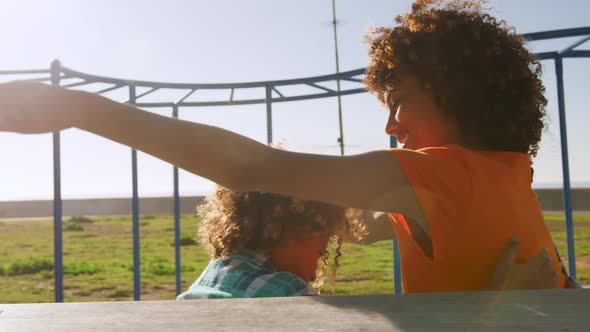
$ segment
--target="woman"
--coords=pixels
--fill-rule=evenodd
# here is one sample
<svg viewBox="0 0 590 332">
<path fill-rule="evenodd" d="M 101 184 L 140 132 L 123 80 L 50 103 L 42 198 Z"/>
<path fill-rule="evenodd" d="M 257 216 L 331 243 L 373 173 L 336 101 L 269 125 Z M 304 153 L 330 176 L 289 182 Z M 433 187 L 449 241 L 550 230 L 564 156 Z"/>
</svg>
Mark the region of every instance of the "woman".
<svg viewBox="0 0 590 332">
<path fill-rule="evenodd" d="M 341 157 L 296 153 L 274 149 L 223 129 L 162 117 L 91 94 L 32 83 L 6 84 L 0 88 L 0 130 L 28 133 L 43 133 L 76 127 L 136 148 L 236 191 L 265 191 L 356 208 L 387 212 L 399 240 L 405 292 L 479 290 L 487 287 L 496 262 L 506 242 L 515 235 L 521 239 L 521 249 L 516 260 L 525 261 L 544 249 L 548 253 L 550 269 L 558 279 L 555 287 L 564 287 L 565 277 L 531 185 L 530 159 L 536 155 L 543 128 L 546 102 L 540 77 L 541 67 L 525 47 L 523 39 L 480 10 L 479 1 L 451 2 L 418 0 L 408 14 L 396 17 L 396 28 L 379 28 L 369 40 L 371 61 L 367 71 L 366 85 L 388 107 L 390 114 L 385 131 L 404 144 L 404 149 L 392 149 Z"/>
</svg>

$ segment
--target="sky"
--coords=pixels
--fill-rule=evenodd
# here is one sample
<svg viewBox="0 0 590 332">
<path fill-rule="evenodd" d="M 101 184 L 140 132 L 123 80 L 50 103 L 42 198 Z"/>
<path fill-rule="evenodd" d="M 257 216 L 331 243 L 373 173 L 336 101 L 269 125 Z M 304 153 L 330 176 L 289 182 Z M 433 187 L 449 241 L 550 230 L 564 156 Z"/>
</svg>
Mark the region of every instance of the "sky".
<svg viewBox="0 0 590 332">
<path fill-rule="evenodd" d="M 58 59 L 67 67 L 87 73 L 128 79 L 173 82 L 240 82 L 295 78 L 335 73 L 331 0 L 168 1 L 93 1 L 56 1 L 0 0 L 0 70 L 47 68 L 53 59 Z M 62 194 L 64 198 L 127 197 L 131 195 L 131 153 L 129 148 L 100 137 L 74 129 L 62 133 Z M 51 135 L 23 135 L 0 132 L 0 201 L 35 199 L 50 199 L 53 194 Z M 275 141 L 281 141 L 286 149 L 316 153 L 339 154 L 337 98 L 273 104 L 273 125 Z M 336 0 L 340 67 L 342 71 L 365 67 L 368 62 L 367 47 L 361 40 L 370 27 L 392 26 L 394 16 L 409 10 L 411 0 Z M 590 186 L 590 157 L 586 144 L 590 138 L 585 125 L 590 121 L 586 99 L 590 86 L 590 59 L 566 59 L 564 71 L 571 179 L 575 186 Z M 558 1 L 550 0 L 491 0 L 494 15 L 505 20 L 520 33 L 587 26 L 590 2 L 583 0 Z M 342 97 L 346 153 L 350 154 L 388 147 L 388 139 L 383 130 L 388 112 L 369 93 Z M 539 155 L 535 160 L 535 187 L 561 186 L 561 163 L 554 63 L 543 61 L 549 120 L 548 129 L 543 138 Z M 179 111 L 182 119 L 216 125 L 266 143 L 266 125 L 265 104 L 234 107 L 184 108 Z M 139 153 L 139 196 L 166 196 L 172 194 L 172 166 L 148 155 Z M 180 177 L 180 195 L 204 194 L 212 190 L 215 184 L 181 170 Z M 528 46 L 535 52 L 562 49 L 579 38 L 532 43 Z M 170 116 L 170 109 L 148 109 L 153 112 Z M 108 97 L 123 101 L 124 94 L 115 92 Z M 590 42 L 579 48 L 590 49 Z"/>
</svg>

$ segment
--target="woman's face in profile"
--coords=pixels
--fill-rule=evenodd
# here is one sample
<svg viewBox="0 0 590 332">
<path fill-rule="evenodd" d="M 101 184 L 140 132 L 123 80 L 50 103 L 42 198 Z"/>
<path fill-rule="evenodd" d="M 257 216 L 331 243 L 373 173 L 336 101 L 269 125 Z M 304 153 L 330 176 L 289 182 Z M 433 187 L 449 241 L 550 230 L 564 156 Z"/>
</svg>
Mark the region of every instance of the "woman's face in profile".
<svg viewBox="0 0 590 332">
<path fill-rule="evenodd" d="M 398 89 L 388 92 L 385 98 L 389 112 L 389 116 L 385 130 L 388 135 L 396 137 L 405 149 L 415 150 L 427 147 L 433 147 L 459 143 L 456 125 L 446 117 L 436 103 L 432 92 L 428 89 L 422 88 L 415 78 L 409 75 L 401 75 Z"/>
</svg>

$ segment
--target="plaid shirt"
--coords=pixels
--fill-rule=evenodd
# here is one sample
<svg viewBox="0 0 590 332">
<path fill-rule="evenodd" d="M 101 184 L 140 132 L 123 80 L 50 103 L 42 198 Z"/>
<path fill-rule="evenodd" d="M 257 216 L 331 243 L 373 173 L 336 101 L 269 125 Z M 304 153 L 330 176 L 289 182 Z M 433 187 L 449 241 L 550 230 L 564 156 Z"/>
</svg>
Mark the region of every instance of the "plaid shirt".
<svg viewBox="0 0 590 332">
<path fill-rule="evenodd" d="M 196 281 L 192 284 L 188 290 L 178 296 L 177 300 L 212 298 L 239 298 L 262 297 L 281 297 L 307 295 L 317 295 L 316 291 L 303 280 L 293 274 L 286 272 L 278 272 L 268 257 L 258 252 L 251 250 L 245 250 L 239 254 L 223 259 L 212 260 Z"/>
</svg>

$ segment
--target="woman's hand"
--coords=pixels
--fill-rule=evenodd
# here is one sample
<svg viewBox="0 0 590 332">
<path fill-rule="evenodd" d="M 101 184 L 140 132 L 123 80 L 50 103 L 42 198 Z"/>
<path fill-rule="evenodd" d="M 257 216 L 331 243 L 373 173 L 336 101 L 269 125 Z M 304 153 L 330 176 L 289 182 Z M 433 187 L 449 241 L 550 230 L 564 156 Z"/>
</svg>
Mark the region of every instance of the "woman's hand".
<svg viewBox="0 0 590 332">
<path fill-rule="evenodd" d="M 77 97 L 83 95 L 83 92 L 74 91 L 40 83 L 28 82 L 11 82 L 9 83 L 0 84 L 0 131 L 6 131 L 27 134 L 33 134 L 53 132 L 69 128 L 75 125 L 75 119 L 81 116 L 76 113 Z"/>
<path fill-rule="evenodd" d="M 527 289 L 540 289 L 553 288 L 559 280 L 558 275 L 552 270 L 552 261 L 546 250 L 542 250 L 534 257 L 524 264 L 518 264 L 514 262 L 517 255 L 520 243 L 517 238 L 513 238 L 508 244 L 501 259 L 497 265 L 490 286 L 490 290 Z"/>
</svg>

